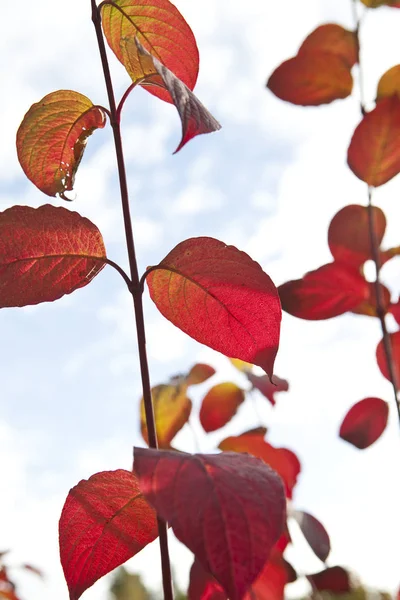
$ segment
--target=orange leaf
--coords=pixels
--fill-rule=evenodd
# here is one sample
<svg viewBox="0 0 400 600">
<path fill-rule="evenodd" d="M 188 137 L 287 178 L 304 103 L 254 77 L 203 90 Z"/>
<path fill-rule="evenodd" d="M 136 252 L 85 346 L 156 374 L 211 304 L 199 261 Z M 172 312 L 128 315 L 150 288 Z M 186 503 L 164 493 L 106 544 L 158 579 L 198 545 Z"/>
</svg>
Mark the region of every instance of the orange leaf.
<svg viewBox="0 0 400 600">
<path fill-rule="evenodd" d="M 360 449 L 364 449 L 370 446 L 381 436 L 385 429 L 388 421 L 389 408 L 387 402 L 379 398 L 371 397 L 362 400 L 353 405 L 346 415 L 341 425 L 339 435 L 343 439 Z"/>
<path fill-rule="evenodd" d="M 230 358 L 230 361 L 235 368 L 241 372 L 247 373 L 245 372 L 250 371 L 252 371 L 251 370 L 253 366 L 252 364 L 235 358 Z"/>
<path fill-rule="evenodd" d="M 150 267 L 146 277 L 151 297 L 162 314 L 183 331 L 196 340 L 228 356 L 233 356 L 260 366 L 271 376 L 279 342 L 281 307 L 277 291 L 272 281 L 259 265 L 246 254 L 213 238 L 201 237 L 186 240 L 177 245 L 156 267 Z"/>
<path fill-rule="evenodd" d="M 33 104 L 25 116 L 17 132 L 17 150 L 19 162 L 26 175 L 41 191 L 50 196 L 58 195 L 62 198 L 68 200 L 65 196 L 65 192 L 73 189 L 75 175 L 83 155 L 87 140 L 94 130 L 105 126 L 106 118 L 102 109 L 96 106 L 85 96 L 77 92 L 61 90 L 49 94 L 37 103 Z"/>
<path fill-rule="evenodd" d="M 216 371 L 212 366 L 206 364 L 200 363 L 196 363 L 191 369 L 186 378 L 186 385 L 188 386 L 200 384 L 204 382 L 214 375 Z"/>
<path fill-rule="evenodd" d="M 139 81 L 148 75 L 141 64 L 136 51 L 136 61 L 132 56 L 127 64 L 122 47 L 124 41 L 137 38 L 144 48 L 178 77 L 192 91 L 197 79 L 199 64 L 199 56 L 196 41 L 192 31 L 176 7 L 168 0 L 115 0 L 112 4 L 103 4 L 101 9 L 103 29 L 109 45 L 119 60 L 125 67 L 134 82 L 139 82 L 150 92 L 166 101 L 171 102 L 170 94 L 165 90 L 145 81 Z"/>
<path fill-rule="evenodd" d="M 166 385 L 162 384 L 152 388 L 152 395 L 158 443 L 160 448 L 169 448 L 172 440 L 188 420 L 192 409 L 192 403 L 186 394 L 186 385 Z M 142 397 L 140 410 L 141 416 L 141 432 L 144 439 L 148 445 L 148 440 L 144 400 Z"/>
<path fill-rule="evenodd" d="M 203 399 L 199 415 L 201 424 L 206 432 L 214 431 L 226 425 L 233 417 L 236 413 L 238 408 L 245 398 L 244 391 L 235 384 L 230 383 L 220 383 L 211 388 Z"/>
<path fill-rule="evenodd" d="M 397 331 L 389 335 L 390 343 L 391 344 L 393 365 L 396 378 L 397 387 L 399 387 L 400 381 L 400 331 Z M 390 381 L 390 373 L 387 365 L 386 354 L 384 348 L 384 344 L 382 339 L 377 346 L 376 353 L 376 357 L 379 369 L 384 377 Z"/>
<path fill-rule="evenodd" d="M 387 182 L 400 172 L 400 145 L 398 141 L 400 134 L 400 97 L 393 96 L 382 99 L 372 111 L 366 114 L 354 132 L 348 151 L 348 164 L 350 168 L 357 177 L 371 186 L 377 187 Z"/>
<path fill-rule="evenodd" d="M 348 30 L 337 24 L 330 23 L 319 26 L 305 39 L 297 54 L 304 52 L 325 52 L 336 55 L 342 59 L 350 69 L 358 62 L 358 55 L 359 51 L 358 44 L 358 40 L 356 32 Z"/>
<path fill-rule="evenodd" d="M 329 103 L 337 99 L 342 99 L 347 97 L 352 93 L 353 81 L 349 67 L 340 56 L 327 52 L 307 52 L 303 51 L 296 56 L 282 63 L 272 74 L 267 83 L 267 87 L 279 98 L 297 105 L 314 106 Z"/>
<path fill-rule="evenodd" d="M 0 213 L 0 307 L 20 307 L 58 299 L 62 296 L 86 285 L 96 276 L 103 267 L 106 254 L 101 234 L 95 225 L 85 218 L 64 208 L 45 205 L 36 209 L 26 206 L 15 206 Z"/>
<path fill-rule="evenodd" d="M 379 81 L 377 91 L 377 102 L 383 98 L 388 97 L 395 95 L 400 96 L 400 65 L 396 65 L 391 68 L 383 74 Z"/>
<path fill-rule="evenodd" d="M 361 0 L 362 3 L 369 8 L 377 8 L 382 6 L 386 6 L 396 8 L 400 8 L 400 3 L 396 0 Z"/>
</svg>

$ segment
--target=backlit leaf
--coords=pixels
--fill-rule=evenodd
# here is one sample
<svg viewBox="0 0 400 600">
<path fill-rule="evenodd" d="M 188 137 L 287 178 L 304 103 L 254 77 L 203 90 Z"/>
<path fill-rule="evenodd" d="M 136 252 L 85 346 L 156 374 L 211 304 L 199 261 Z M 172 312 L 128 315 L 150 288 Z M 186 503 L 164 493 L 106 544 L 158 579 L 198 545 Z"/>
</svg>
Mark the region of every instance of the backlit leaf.
<svg viewBox="0 0 400 600">
<path fill-rule="evenodd" d="M 233 356 L 260 366 L 271 376 L 279 342 L 281 308 L 277 290 L 269 276 L 246 254 L 213 238 L 201 237 L 189 239 L 179 244 L 155 267 L 151 267 L 147 275 L 147 281 L 151 297 L 162 314 L 183 331 L 196 340 L 228 356 Z"/>
<path fill-rule="evenodd" d="M 329 103 L 337 99 L 342 99 L 347 97 L 352 93 L 353 81 L 349 67 L 340 56 L 327 52 L 309 52 L 303 51 L 296 56 L 282 63 L 272 74 L 267 83 L 267 87 L 279 98 L 297 105 L 314 106 Z"/>
<path fill-rule="evenodd" d="M 172 440 L 188 420 L 192 409 L 192 403 L 186 394 L 186 385 L 166 385 L 162 384 L 152 388 L 152 395 L 158 443 L 160 448 L 169 448 Z M 140 410 L 141 416 L 141 432 L 144 439 L 148 445 L 148 440 L 144 402 L 142 397 Z"/>
<path fill-rule="evenodd" d="M 85 218 L 64 208 L 45 205 L 36 209 L 26 206 L 15 206 L 0 213 L 0 307 L 20 307 L 47 301 L 53 301 L 86 285 L 94 278 L 103 267 L 106 254 L 101 234 L 95 225 Z"/>
<path fill-rule="evenodd" d="M 338 56 L 346 63 L 349 68 L 353 67 L 358 61 L 358 41 L 356 32 L 350 31 L 335 23 L 329 23 L 317 27 L 305 40 L 299 50 L 299 54 L 303 52 L 326 52 Z"/>
<path fill-rule="evenodd" d="M 355 403 L 346 415 L 341 425 L 339 434 L 341 438 L 360 449 L 364 449 L 370 446 L 381 436 L 385 429 L 388 421 L 389 408 L 387 402 L 379 398 L 373 397 L 367 398 Z"/>
<path fill-rule="evenodd" d="M 186 378 L 186 385 L 188 386 L 200 384 L 204 382 L 214 375 L 216 371 L 212 366 L 206 364 L 200 363 L 196 363 L 191 369 L 189 373 Z"/>
<path fill-rule="evenodd" d="M 104 111 L 93 104 L 85 95 L 72 91 L 61 90 L 49 94 L 37 103 L 33 104 L 25 116 L 17 132 L 17 150 L 19 162 L 26 175 L 41 191 L 50 196 L 58 195 L 66 200 L 64 193 L 73 189 L 75 175 L 83 155 L 87 140 L 94 130 L 105 127 L 106 119 Z"/>
<path fill-rule="evenodd" d="M 238 408 L 245 398 L 244 391 L 235 384 L 230 382 L 217 384 L 208 391 L 202 402 L 199 416 L 202 427 L 207 432 L 215 431 L 228 423 L 236 413 Z"/>
<path fill-rule="evenodd" d="M 132 56 L 127 64 L 124 54 L 123 47 L 127 40 L 134 41 L 136 37 L 142 46 L 178 77 L 192 91 L 197 79 L 199 64 L 199 55 L 195 38 L 188 24 L 175 6 L 167 0 L 114 0 L 113 5 L 104 3 L 101 10 L 103 29 L 108 43 L 120 62 L 124 65 L 133 81 L 139 81 L 148 75 L 143 69 L 137 54 L 136 62 Z M 149 80 L 140 83 L 153 94 L 169 102 L 172 98 L 167 91 L 155 85 Z"/>
<path fill-rule="evenodd" d="M 391 68 L 383 74 L 379 81 L 377 91 L 377 102 L 383 98 L 388 97 L 395 95 L 400 96 L 400 65 L 396 65 Z"/>
<path fill-rule="evenodd" d="M 339 566 L 334 566 L 317 573 L 306 576 L 315 591 L 322 592 L 326 591 L 334 594 L 341 594 L 351 592 L 351 582 L 349 573 L 343 568 Z"/>
<path fill-rule="evenodd" d="M 346 206 L 337 212 L 331 221 L 328 231 L 328 242 L 331 253 L 335 260 L 357 267 L 361 265 L 367 260 L 372 259 L 369 225 L 368 208 L 364 206 L 352 204 Z M 379 207 L 372 206 L 375 235 L 378 244 L 381 244 L 386 228 L 386 218 L 384 213 Z"/>
<path fill-rule="evenodd" d="M 369 289 L 369 298 L 363 302 L 350 312 L 358 314 L 375 317 L 379 316 L 378 313 L 378 306 L 376 290 L 376 286 L 375 282 L 368 283 Z M 380 303 L 382 308 L 385 313 L 389 310 L 391 297 L 391 294 L 388 288 L 381 284 L 379 284 L 380 291 L 379 298 Z"/>
<path fill-rule="evenodd" d="M 393 364 L 396 380 L 397 387 L 399 387 L 400 379 L 400 331 L 397 331 L 389 335 L 390 343 L 392 352 L 392 356 Z M 387 363 L 383 340 L 381 340 L 378 345 L 376 351 L 376 356 L 378 365 L 381 372 L 384 377 L 390 381 L 390 375 Z"/>
<path fill-rule="evenodd" d="M 195 555 L 205 569 L 215 577 L 231 600 L 240 600 L 260 573 L 284 527 L 286 510 L 283 487 L 278 476 L 262 462 L 252 457 L 231 453 L 224 453 L 217 455 L 190 455 L 182 453 L 135 448 L 134 463 L 140 486 L 145 496 L 156 509 L 159 516 L 170 523 L 175 534 Z"/>
<path fill-rule="evenodd" d="M 76 600 L 92 585 L 100 578 L 132 557 L 158 536 L 157 521 L 155 511 L 144 498 L 139 488 L 135 474 L 124 470 L 99 472 L 87 480 L 83 480 L 70 490 L 62 511 L 59 526 L 60 557 L 70 595 L 70 600 Z"/>
<path fill-rule="evenodd" d="M 291 499 L 293 489 L 301 468 L 299 460 L 293 452 L 285 448 L 276 448 L 264 440 L 265 430 L 261 428 L 247 432 L 237 436 L 231 436 L 222 441 L 219 445 L 219 449 L 226 451 L 232 451 L 242 453 L 248 453 L 261 459 L 279 474 L 285 484 L 286 494 Z"/>
<path fill-rule="evenodd" d="M 398 142 L 400 134 L 400 97 L 392 96 L 387 98 L 383 98 L 372 111 L 366 114 L 354 132 L 348 151 L 348 164 L 350 168 L 357 177 L 371 186 L 377 187 L 387 182 L 400 172 L 400 146 Z"/>
<path fill-rule="evenodd" d="M 344 264 L 333 262 L 325 265 L 304 275 L 302 279 L 286 282 L 278 288 L 283 310 L 294 316 L 309 320 L 319 320 L 331 318 L 342 314 L 355 308 L 365 301 L 369 299 L 370 291 L 368 282 L 364 279 L 356 268 L 349 267 Z"/>
<path fill-rule="evenodd" d="M 272 405 L 275 405 L 275 393 L 284 391 L 288 391 L 289 385 L 287 381 L 278 377 L 274 375 L 272 376 L 271 380 L 266 376 L 259 376 L 249 372 L 246 375 L 253 387 L 259 391 L 269 400 Z"/>
<path fill-rule="evenodd" d="M 307 542 L 317 557 L 323 562 L 327 561 L 330 551 L 330 541 L 328 533 L 320 521 L 310 514 L 306 512 L 297 510 L 293 512 L 293 516 L 297 522 Z"/>
<path fill-rule="evenodd" d="M 147 73 L 146 77 L 153 81 L 157 81 L 160 86 L 164 87 L 169 93 L 181 119 L 182 129 L 182 138 L 175 152 L 177 152 L 189 141 L 194 137 L 201 134 L 210 133 L 219 130 L 221 127 L 218 122 L 204 106 L 187 86 L 168 69 L 155 57 L 150 54 L 136 39 L 125 40 L 122 45 L 124 63 L 127 67 L 129 72 L 129 65 L 136 65 L 138 60 L 143 71 Z"/>
</svg>

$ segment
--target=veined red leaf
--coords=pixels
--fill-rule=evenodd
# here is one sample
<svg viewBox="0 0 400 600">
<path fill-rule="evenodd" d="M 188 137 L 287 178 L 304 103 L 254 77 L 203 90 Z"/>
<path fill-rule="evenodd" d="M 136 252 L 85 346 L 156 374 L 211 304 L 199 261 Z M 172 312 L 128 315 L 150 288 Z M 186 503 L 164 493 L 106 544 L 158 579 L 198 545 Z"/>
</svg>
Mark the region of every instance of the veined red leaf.
<svg viewBox="0 0 400 600">
<path fill-rule="evenodd" d="M 369 226 L 368 207 L 354 204 L 348 205 L 338 211 L 332 219 L 328 231 L 328 242 L 331 253 L 335 260 L 341 262 L 357 267 L 361 265 L 367 260 L 372 259 L 371 247 L 369 231 Z M 381 244 L 386 228 L 386 218 L 384 213 L 379 207 L 372 207 L 375 236 L 379 245 Z"/>
<path fill-rule="evenodd" d="M 347 97 L 352 93 L 353 81 L 349 66 L 340 56 L 327 52 L 307 52 L 303 51 L 296 56 L 282 63 L 272 74 L 267 83 L 267 87 L 279 98 L 297 105 L 314 106 L 329 103 L 337 99 L 342 99 Z"/>
<path fill-rule="evenodd" d="M 172 72 L 161 63 L 156 57 L 151 55 L 136 38 L 123 41 L 122 46 L 124 62 L 128 69 L 128 72 L 131 64 L 133 70 L 139 60 L 143 72 L 147 74 L 145 81 L 150 81 L 164 88 L 168 91 L 181 119 L 182 129 L 182 135 L 180 143 L 174 153 L 178 152 L 186 143 L 196 136 L 201 134 L 210 133 L 218 130 L 222 127 L 218 122 L 204 106 L 187 86 Z"/>
<path fill-rule="evenodd" d="M 377 102 L 383 98 L 393 96 L 393 95 L 400 96 L 400 65 L 396 65 L 391 68 L 384 73 L 380 79 L 378 83 L 377 94 Z"/>
<path fill-rule="evenodd" d="M 375 282 L 369 282 L 369 298 L 361 303 L 361 304 L 351 311 L 354 312 L 352 313 L 375 317 L 379 316 L 378 313 L 378 306 Z M 388 288 L 381 284 L 379 284 L 380 292 L 379 296 L 381 305 L 385 313 L 389 310 L 390 302 L 391 298 L 391 294 Z"/>
<path fill-rule="evenodd" d="M 200 363 L 196 363 L 191 369 L 189 373 L 186 378 L 186 385 L 188 386 L 200 384 L 204 382 L 214 375 L 216 371 L 212 366 L 206 364 Z"/>
<path fill-rule="evenodd" d="M 397 331 L 389 335 L 390 343 L 391 344 L 392 356 L 393 364 L 396 381 L 397 388 L 399 388 L 400 382 L 400 331 Z M 390 375 L 387 363 L 383 340 L 381 340 L 378 344 L 376 351 L 376 357 L 378 366 L 383 376 L 390 381 Z"/>
<path fill-rule="evenodd" d="M 192 409 L 192 401 L 186 396 L 187 385 L 166 385 L 162 384 L 152 388 L 152 395 L 158 444 L 160 448 L 169 448 L 171 442 L 175 436 L 188 420 Z M 148 439 L 144 401 L 142 397 L 140 409 L 141 431 L 143 437 L 148 445 Z"/>
<path fill-rule="evenodd" d="M 346 415 L 341 425 L 339 435 L 344 440 L 360 449 L 364 449 L 370 446 L 381 436 L 385 429 L 388 421 L 389 408 L 387 402 L 379 398 L 371 397 L 362 400 L 353 405 Z"/>
<path fill-rule="evenodd" d="M 275 543 L 281 534 L 285 521 L 285 498 L 282 484 L 278 476 L 259 459 L 234 453 L 224 453 L 217 455 L 191 455 L 166 451 L 135 448 L 134 463 L 140 486 L 145 496 L 156 509 L 159 516 L 170 523 L 177 538 L 193 552 L 204 568 L 212 574 L 222 586 L 231 600 L 240 600 L 261 571 Z"/>
<path fill-rule="evenodd" d="M 351 592 L 351 582 L 349 573 L 343 568 L 339 566 L 333 566 L 335 567 L 328 568 L 320 572 L 307 576 L 307 578 L 310 582 L 314 590 L 321 592 L 325 591 L 334 594 L 341 594 Z"/>
<path fill-rule="evenodd" d="M 125 67 L 134 82 L 140 82 L 148 91 L 166 101 L 171 102 L 170 93 L 156 85 L 152 85 L 151 79 L 146 81 L 145 78 L 148 73 L 144 72 L 136 51 L 136 61 L 132 56 L 127 64 L 123 49 L 124 41 L 137 39 L 142 46 L 178 77 L 192 91 L 197 80 L 199 65 L 199 54 L 195 38 L 191 29 L 176 7 L 168 0 L 114 0 L 113 4 L 103 4 L 101 9 L 103 29 L 108 43 L 118 59 Z"/>
<path fill-rule="evenodd" d="M 301 468 L 300 463 L 296 455 L 291 451 L 285 448 L 276 448 L 264 440 L 265 431 L 262 427 L 242 434 L 238 436 L 232 436 L 225 439 L 219 444 L 219 449 L 226 451 L 232 451 L 242 453 L 248 453 L 261 459 L 279 474 L 285 485 L 287 498 L 292 498 L 292 492 Z"/>
<path fill-rule="evenodd" d="M 19 162 L 26 175 L 41 191 L 50 196 L 58 195 L 62 198 L 68 200 L 64 193 L 73 189 L 75 175 L 83 155 L 87 140 L 94 130 L 105 127 L 106 119 L 104 111 L 93 104 L 85 95 L 72 91 L 61 90 L 49 94 L 37 103 L 33 104 L 25 116 L 17 132 L 17 150 Z"/>
<path fill-rule="evenodd" d="M 202 402 L 199 416 L 202 427 L 207 432 L 215 431 L 228 423 L 236 413 L 238 408 L 245 398 L 245 392 L 234 383 L 228 382 L 218 384 L 211 388 L 207 393 Z"/>
<path fill-rule="evenodd" d="M 322 562 L 326 561 L 329 555 L 331 547 L 330 546 L 330 539 L 328 534 L 322 523 L 309 513 L 297 510 L 293 512 L 293 517 L 297 522 L 307 542 L 315 554 Z"/>
<path fill-rule="evenodd" d="M 233 356 L 260 366 L 271 376 L 279 342 L 281 307 L 276 287 L 261 267 L 246 254 L 213 238 L 201 237 L 189 239 L 179 244 L 155 267 L 151 267 L 147 274 L 147 282 L 151 297 L 162 314 L 183 331 L 196 340 L 228 356 Z"/>
<path fill-rule="evenodd" d="M 287 381 L 278 377 L 274 375 L 272 376 L 271 380 L 266 376 L 259 376 L 254 374 L 250 372 L 246 372 L 247 377 L 250 382 L 254 388 L 261 392 L 270 402 L 274 406 L 276 402 L 275 399 L 275 394 L 280 392 L 289 390 L 289 385 Z"/>
<path fill-rule="evenodd" d="M 348 151 L 348 164 L 350 168 L 357 177 L 371 186 L 377 187 L 387 182 L 400 172 L 400 146 L 398 142 L 400 134 L 400 99 L 397 95 L 386 98 L 382 99 L 372 111 L 366 114 L 354 132 Z"/>
<path fill-rule="evenodd" d="M 319 320 L 331 318 L 352 310 L 369 298 L 370 293 L 369 284 L 361 275 L 357 269 L 337 262 L 333 262 L 305 274 L 302 279 L 286 282 L 278 288 L 283 310 L 294 316 L 309 320 Z"/>
<path fill-rule="evenodd" d="M 103 267 L 106 254 L 101 234 L 95 225 L 85 218 L 64 208 L 45 205 L 36 209 L 26 206 L 15 206 L 0 213 L 0 307 L 20 307 L 47 301 L 53 301 L 86 285 L 94 278 Z"/>
<path fill-rule="evenodd" d="M 70 600 L 76 600 L 92 585 L 100 578 L 132 557 L 158 536 L 156 513 L 143 497 L 135 474 L 124 470 L 98 472 L 87 480 L 83 480 L 70 490 L 62 511 L 59 526 L 60 558 L 70 595 Z"/>
<path fill-rule="evenodd" d="M 298 54 L 305 52 L 326 52 L 340 57 L 346 64 L 350 68 L 354 66 L 358 61 L 359 48 L 358 47 L 358 40 L 356 32 L 350 31 L 335 23 L 329 23 L 317 27 L 304 41 L 299 50 Z"/>
</svg>

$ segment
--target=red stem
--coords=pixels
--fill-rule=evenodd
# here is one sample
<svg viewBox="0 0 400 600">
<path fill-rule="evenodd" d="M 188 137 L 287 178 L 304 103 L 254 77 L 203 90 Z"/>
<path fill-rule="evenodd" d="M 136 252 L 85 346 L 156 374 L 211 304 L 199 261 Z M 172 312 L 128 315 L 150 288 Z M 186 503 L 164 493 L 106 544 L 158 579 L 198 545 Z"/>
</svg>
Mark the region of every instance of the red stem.
<svg viewBox="0 0 400 600">
<path fill-rule="evenodd" d="M 117 109 L 110 71 L 101 25 L 101 16 L 95 0 L 91 0 L 92 12 L 92 19 L 95 29 L 109 101 L 111 118 L 110 120 L 113 131 L 119 178 L 126 241 L 132 284 L 131 292 L 133 297 L 139 357 L 148 436 L 150 447 L 157 448 L 157 439 L 147 357 L 142 295 L 137 264 L 130 211 L 128 190 L 120 127 L 120 113 Z M 164 595 L 165 600 L 173 600 L 172 580 L 167 537 L 167 524 L 158 518 L 158 525 Z"/>
</svg>

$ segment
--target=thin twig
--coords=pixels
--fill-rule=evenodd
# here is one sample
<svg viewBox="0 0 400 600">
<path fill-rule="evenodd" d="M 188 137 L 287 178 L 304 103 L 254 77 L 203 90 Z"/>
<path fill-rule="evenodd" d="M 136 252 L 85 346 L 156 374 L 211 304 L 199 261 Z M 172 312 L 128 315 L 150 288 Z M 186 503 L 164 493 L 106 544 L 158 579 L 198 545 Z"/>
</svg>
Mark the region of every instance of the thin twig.
<svg viewBox="0 0 400 600">
<path fill-rule="evenodd" d="M 157 448 L 157 440 L 147 356 L 142 295 L 139 284 L 139 278 L 130 211 L 128 190 L 120 127 L 120 115 L 118 114 L 107 55 L 102 30 L 100 13 L 95 0 L 91 0 L 92 12 L 92 19 L 95 29 L 109 101 L 111 117 L 110 121 L 113 131 L 117 162 L 126 240 L 132 284 L 131 292 L 133 297 L 141 375 L 147 427 L 150 448 Z M 167 524 L 162 520 L 158 518 L 158 525 L 164 595 L 165 600 L 173 600 L 172 580 L 167 537 Z"/>
</svg>

